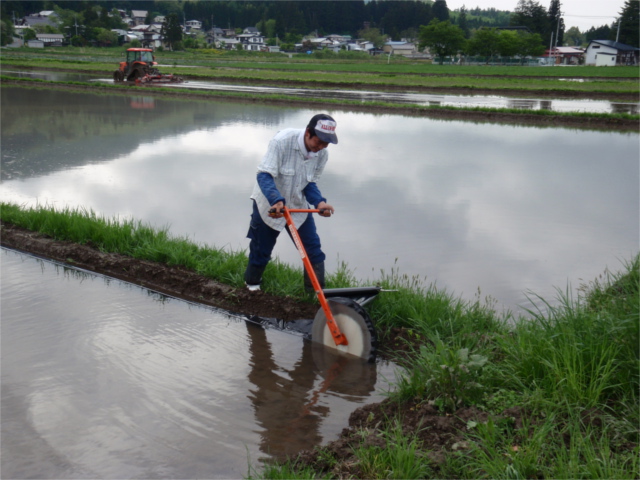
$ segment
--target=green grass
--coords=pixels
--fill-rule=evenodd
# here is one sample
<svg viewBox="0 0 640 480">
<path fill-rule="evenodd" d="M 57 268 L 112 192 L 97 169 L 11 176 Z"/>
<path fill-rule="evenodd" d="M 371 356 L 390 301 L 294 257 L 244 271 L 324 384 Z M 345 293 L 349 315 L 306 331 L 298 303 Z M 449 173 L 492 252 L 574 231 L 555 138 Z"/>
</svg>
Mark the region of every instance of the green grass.
<svg viewBox="0 0 640 480">
<path fill-rule="evenodd" d="M 367 308 L 383 335 L 395 327 L 407 331 L 412 351 L 406 356 L 396 358 L 400 368 L 389 400 L 401 404 L 431 403 L 445 415 L 454 415 L 457 409 L 472 406 L 489 414 L 488 421 L 467 423 L 467 449 L 443 449 L 446 461 L 435 468 L 416 436 L 403 434 L 401 417 L 390 418 L 373 432 L 385 445 L 353 442 L 351 449 L 359 470 L 367 478 L 541 478 L 640 479 L 640 255 L 636 254 L 617 272 L 608 272 L 580 288 L 575 296 L 559 291 L 555 302 L 539 299 L 527 315 L 497 314 L 491 300 L 465 302 L 419 278 L 405 276 L 396 271 L 383 272 L 373 281 L 395 291 L 379 295 Z M 182 265 L 239 288 L 246 260 L 245 252 L 228 252 L 171 236 L 167 228 L 157 229 L 129 219 L 105 219 L 86 209 L 58 210 L 48 207 L 23 208 L 15 204 L 1 203 L 0 219 L 63 240 L 90 244 L 104 250 L 174 265 Z M 265 278 L 264 290 L 274 293 L 305 298 L 300 282 L 300 269 L 273 261 Z M 292 462 L 266 466 L 262 471 L 250 470 L 248 478 L 334 478 L 327 474 Z M 328 286 L 339 287 L 359 285 L 345 264 L 327 279 Z M 518 408 L 522 425 L 516 426 L 509 409 Z M 331 456 L 320 448 L 318 455 Z"/>
<path fill-rule="evenodd" d="M 288 54 L 268 54 L 253 52 L 222 51 L 213 49 L 203 49 L 173 52 L 169 51 L 156 52 L 158 62 L 164 64 L 183 64 L 246 69 L 272 69 L 298 71 L 312 71 L 370 73 L 391 73 L 440 75 L 507 76 L 607 78 L 619 78 L 638 79 L 640 75 L 637 67 L 621 67 L 609 68 L 587 66 L 565 67 L 495 66 L 477 65 L 438 65 L 428 61 L 407 59 L 400 56 L 382 56 L 374 57 L 364 54 L 317 55 L 295 54 L 289 58 Z M 30 49 L 24 48 L 3 50 L 3 59 L 33 59 L 39 62 L 50 61 L 61 61 L 114 64 L 122 60 L 125 47 L 112 48 L 66 47 L 62 48 Z"/>
<path fill-rule="evenodd" d="M 162 67 L 163 71 L 192 78 L 228 81 L 258 81 L 264 84 L 297 83 L 310 87 L 329 84 L 334 88 L 364 87 L 374 89 L 397 88 L 431 88 L 490 89 L 508 92 L 514 90 L 526 95 L 542 91 L 553 92 L 576 92 L 583 95 L 596 94 L 609 94 L 637 96 L 640 91 L 638 69 L 633 67 L 617 67 L 609 69 L 594 67 L 538 67 L 442 66 L 399 58 L 388 64 L 380 58 L 365 57 L 335 58 L 308 58 L 299 54 L 290 59 L 284 56 L 246 55 L 222 53 L 210 51 L 157 52 L 158 62 L 169 67 Z M 37 51 L 30 49 L 6 50 L 0 60 L 1 64 L 32 68 L 55 68 L 73 71 L 99 71 L 110 77 L 121 59 L 124 49 L 65 49 Z M 581 78 L 590 80 L 583 82 L 564 81 L 560 78 Z M 180 68 L 186 64 L 197 68 Z"/>
</svg>

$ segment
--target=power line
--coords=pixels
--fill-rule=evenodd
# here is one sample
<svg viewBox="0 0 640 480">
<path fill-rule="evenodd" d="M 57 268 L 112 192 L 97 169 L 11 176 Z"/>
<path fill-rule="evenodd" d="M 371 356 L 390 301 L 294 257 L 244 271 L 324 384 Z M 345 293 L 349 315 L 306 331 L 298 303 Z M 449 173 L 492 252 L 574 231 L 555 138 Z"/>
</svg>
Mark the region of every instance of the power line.
<svg viewBox="0 0 640 480">
<path fill-rule="evenodd" d="M 580 15 L 576 15 L 564 14 L 564 13 L 560 16 L 568 17 L 587 18 L 615 18 L 619 17 L 617 15 L 613 15 L 603 16 L 602 15 L 598 16 L 590 16 Z"/>
</svg>

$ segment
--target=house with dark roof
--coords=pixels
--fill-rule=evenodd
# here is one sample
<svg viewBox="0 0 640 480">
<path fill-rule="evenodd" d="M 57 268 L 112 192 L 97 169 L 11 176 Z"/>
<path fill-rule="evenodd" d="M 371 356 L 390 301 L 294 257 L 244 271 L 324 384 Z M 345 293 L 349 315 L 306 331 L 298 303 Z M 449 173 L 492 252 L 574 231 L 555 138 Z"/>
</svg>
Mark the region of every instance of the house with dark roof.
<svg viewBox="0 0 640 480">
<path fill-rule="evenodd" d="M 31 14 L 22 18 L 20 22 L 20 25 L 31 27 L 38 25 L 50 26 L 56 28 L 60 19 L 55 12 L 51 11 L 42 11 L 36 14 Z"/>
<path fill-rule="evenodd" d="M 611 40 L 592 40 L 588 45 L 585 54 L 585 65 L 598 66 L 633 65 L 638 65 L 640 49 L 635 47 Z"/>
</svg>

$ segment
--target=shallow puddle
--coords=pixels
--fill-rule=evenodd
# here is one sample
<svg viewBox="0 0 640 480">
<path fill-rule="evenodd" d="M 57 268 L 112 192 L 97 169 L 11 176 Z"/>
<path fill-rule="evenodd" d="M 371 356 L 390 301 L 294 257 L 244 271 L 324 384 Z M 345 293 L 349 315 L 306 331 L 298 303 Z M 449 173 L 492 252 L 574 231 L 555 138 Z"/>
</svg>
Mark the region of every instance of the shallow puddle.
<svg viewBox="0 0 640 480">
<path fill-rule="evenodd" d="M 331 357 L 299 336 L 250 324 L 244 318 L 167 297 L 136 286 L 1 248 L 2 354 L 2 478 L 240 478 L 247 475 L 249 464 L 258 467 L 263 459 L 282 457 L 335 439 L 348 422 L 349 413 L 364 404 L 381 401 L 394 377 L 394 364 L 380 361 L 375 366 L 356 359 Z"/>
</svg>

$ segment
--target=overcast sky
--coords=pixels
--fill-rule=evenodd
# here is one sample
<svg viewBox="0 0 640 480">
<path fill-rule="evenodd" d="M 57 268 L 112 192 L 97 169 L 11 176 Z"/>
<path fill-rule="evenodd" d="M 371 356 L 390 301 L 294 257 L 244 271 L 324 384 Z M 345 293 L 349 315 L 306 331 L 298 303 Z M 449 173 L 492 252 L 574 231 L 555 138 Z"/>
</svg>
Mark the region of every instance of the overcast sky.
<svg viewBox="0 0 640 480">
<path fill-rule="evenodd" d="M 625 0 L 561 0 L 561 8 L 565 22 L 566 30 L 574 26 L 579 28 L 581 32 L 584 32 L 593 26 L 598 27 L 611 24 L 622 10 Z M 447 5 L 450 10 L 456 10 L 464 5 L 467 10 L 477 7 L 484 9 L 494 8 L 500 10 L 514 11 L 518 4 L 518 0 L 447 0 Z M 537 0 L 537 1 L 548 10 L 551 0 Z"/>
</svg>

